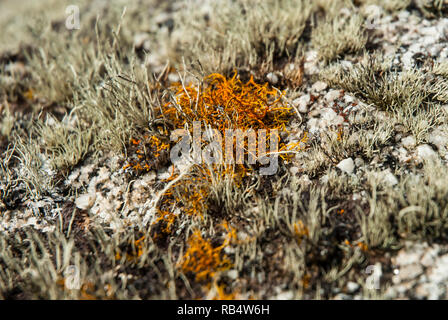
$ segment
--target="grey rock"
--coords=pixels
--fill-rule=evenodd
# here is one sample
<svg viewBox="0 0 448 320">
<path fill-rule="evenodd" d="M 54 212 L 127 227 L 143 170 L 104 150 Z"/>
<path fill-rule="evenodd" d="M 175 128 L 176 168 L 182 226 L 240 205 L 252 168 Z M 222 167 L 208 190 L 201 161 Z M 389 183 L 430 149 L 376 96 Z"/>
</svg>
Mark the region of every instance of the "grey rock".
<svg viewBox="0 0 448 320">
<path fill-rule="evenodd" d="M 354 162 L 356 167 L 361 168 L 363 166 L 364 166 L 365 163 L 363 159 L 361 158 L 355 158 Z"/>
<path fill-rule="evenodd" d="M 390 170 L 391 169 L 387 169 L 381 172 L 380 173 L 380 178 L 383 184 L 384 183 L 385 185 L 392 186 L 398 184 L 398 180 L 395 176 Z"/>
<path fill-rule="evenodd" d="M 331 90 L 325 95 L 324 99 L 328 102 L 332 102 L 337 99 L 340 95 L 340 91 L 338 90 Z"/>
<path fill-rule="evenodd" d="M 277 75 L 276 74 L 271 72 L 267 74 L 266 78 L 269 82 L 270 83 L 274 85 L 278 83 L 279 79 Z"/>
<path fill-rule="evenodd" d="M 413 248 L 411 252 L 407 249 L 401 249 L 398 254 L 393 260 L 395 264 L 400 266 L 404 266 L 416 263 L 418 263 L 420 259 L 423 254 L 422 250 L 414 250 Z"/>
<path fill-rule="evenodd" d="M 416 140 L 414 136 L 407 136 L 401 140 L 402 146 L 409 150 L 410 149 L 415 147 L 416 145 Z"/>
<path fill-rule="evenodd" d="M 340 170 L 349 174 L 353 173 L 355 166 L 354 162 L 352 158 L 349 158 L 342 160 L 336 167 L 340 169 Z"/>
<path fill-rule="evenodd" d="M 314 83 L 311 88 L 313 91 L 318 92 L 325 90 L 328 86 L 328 84 L 322 81 L 318 81 Z"/>
<path fill-rule="evenodd" d="M 440 128 L 436 128 L 438 129 L 433 130 L 429 136 L 427 140 L 435 145 L 436 145 L 439 150 L 444 152 L 448 147 L 448 130 L 443 130 Z"/>
<path fill-rule="evenodd" d="M 400 11 L 398 15 L 399 19 L 405 21 L 409 18 L 410 14 L 410 12 L 406 10 L 401 10 L 403 11 Z"/>
<path fill-rule="evenodd" d="M 139 49 L 143 48 L 144 50 L 149 51 L 150 49 L 150 37 L 148 33 L 137 33 L 134 37 L 134 44 L 135 48 Z"/>
<path fill-rule="evenodd" d="M 350 280 L 347 284 L 347 291 L 350 293 L 354 293 L 359 290 L 360 286 L 359 284 L 351 281 Z"/>
<path fill-rule="evenodd" d="M 344 97 L 344 99 L 345 103 L 349 104 L 354 102 L 355 100 L 356 99 L 352 96 L 347 94 Z"/>
<path fill-rule="evenodd" d="M 378 176 L 382 183 L 388 186 L 393 186 L 397 184 L 398 184 L 398 180 L 395 176 L 390 170 L 389 168 L 378 173 Z"/>
<path fill-rule="evenodd" d="M 415 53 L 411 51 L 407 51 L 401 58 L 401 61 L 405 69 L 411 69 L 414 65 L 414 61 L 413 57 Z"/>
<path fill-rule="evenodd" d="M 307 51 L 305 54 L 304 73 L 308 75 L 312 75 L 318 73 L 319 69 L 317 65 L 318 61 L 318 52 L 313 50 L 314 51 Z"/>
<path fill-rule="evenodd" d="M 444 298 L 446 291 L 444 287 L 439 285 L 435 283 L 425 283 L 417 286 L 414 293 L 417 299 L 421 299 L 438 300 Z"/>
<path fill-rule="evenodd" d="M 77 208 L 85 210 L 89 209 L 94 205 L 96 198 L 96 197 L 95 193 L 87 194 L 80 195 L 75 201 L 75 204 Z"/>
<path fill-rule="evenodd" d="M 440 249 L 438 247 L 434 247 L 426 250 L 422 258 L 421 259 L 421 264 L 426 267 L 431 267 L 433 266 L 438 255 Z"/>
<path fill-rule="evenodd" d="M 319 120 L 315 118 L 311 118 L 307 123 L 307 127 L 310 133 L 312 134 L 316 134 L 319 130 L 318 124 Z"/>
<path fill-rule="evenodd" d="M 281 293 L 276 296 L 276 300 L 292 300 L 294 297 L 294 293 L 291 291 L 286 291 Z"/>
<path fill-rule="evenodd" d="M 329 108 L 325 108 L 323 109 L 322 109 L 320 115 L 321 113 L 322 126 L 325 127 L 331 125 L 339 125 L 343 123 L 344 122 L 344 118 L 342 116 L 338 116 L 336 112 L 333 109 Z"/>
<path fill-rule="evenodd" d="M 432 147 L 427 144 L 422 144 L 417 147 L 417 154 L 420 159 L 425 160 L 435 159 L 439 157 L 438 156 L 436 152 L 432 149 Z"/>
<path fill-rule="evenodd" d="M 413 280 L 419 276 L 423 273 L 423 269 L 421 265 L 417 263 L 415 264 L 413 264 L 407 265 L 401 268 L 399 276 L 401 280 Z"/>
<path fill-rule="evenodd" d="M 448 255 L 445 255 L 436 260 L 436 261 L 433 268 L 432 269 L 428 276 L 431 282 L 440 283 L 442 283 L 448 281 Z"/>
<path fill-rule="evenodd" d="M 310 102 L 310 97 L 309 93 L 298 98 L 293 101 L 293 105 L 297 107 L 299 112 L 303 113 L 307 113 L 308 111 L 308 105 Z"/>
<path fill-rule="evenodd" d="M 238 278 L 238 271 L 234 269 L 231 269 L 233 270 L 229 270 L 227 273 L 227 276 L 232 279 L 235 280 Z"/>
</svg>

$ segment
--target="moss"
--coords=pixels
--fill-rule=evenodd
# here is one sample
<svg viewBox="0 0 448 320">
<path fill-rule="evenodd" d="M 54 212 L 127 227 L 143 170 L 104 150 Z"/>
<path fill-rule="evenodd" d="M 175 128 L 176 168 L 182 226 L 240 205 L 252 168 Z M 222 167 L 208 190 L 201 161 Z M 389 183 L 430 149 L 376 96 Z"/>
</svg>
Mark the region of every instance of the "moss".
<svg viewBox="0 0 448 320">
<path fill-rule="evenodd" d="M 357 14 L 353 14 L 348 17 L 338 15 L 328 16 L 313 29 L 311 38 L 313 46 L 318 53 L 319 58 L 325 62 L 330 62 L 334 60 L 342 58 L 343 55 L 350 53 L 357 53 L 366 46 L 367 40 L 367 36 L 364 31 L 363 28 L 364 19 Z"/>
</svg>

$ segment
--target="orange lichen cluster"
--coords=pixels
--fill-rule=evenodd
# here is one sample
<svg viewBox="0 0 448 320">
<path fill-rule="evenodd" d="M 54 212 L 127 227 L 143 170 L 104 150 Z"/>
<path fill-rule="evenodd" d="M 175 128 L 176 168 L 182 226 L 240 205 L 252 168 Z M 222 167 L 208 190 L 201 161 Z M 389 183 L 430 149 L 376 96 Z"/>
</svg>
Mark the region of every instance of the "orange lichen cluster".
<svg viewBox="0 0 448 320">
<path fill-rule="evenodd" d="M 184 273 L 194 273 L 196 282 L 197 281 L 207 280 L 213 278 L 214 274 L 219 271 L 224 271 L 230 269 L 231 263 L 229 259 L 222 251 L 229 242 L 230 240 L 228 236 L 220 246 L 214 247 L 209 240 L 205 240 L 202 236 L 199 230 L 195 230 L 188 240 L 188 249 L 184 256 L 180 267 Z"/>
<path fill-rule="evenodd" d="M 304 274 L 301 280 L 303 288 L 306 289 L 309 287 L 311 279 L 311 275 L 307 274 Z"/>
<path fill-rule="evenodd" d="M 234 292 L 226 293 L 225 287 L 223 284 L 219 285 L 218 286 L 215 282 L 214 284 L 214 288 L 216 293 L 212 299 L 213 300 L 233 300 L 237 299 L 238 296 L 236 292 Z"/>
<path fill-rule="evenodd" d="M 367 244 L 363 243 L 364 242 L 361 242 L 357 243 L 357 245 L 361 250 L 362 251 L 366 252 L 367 250 L 368 252 L 368 248 Z"/>
<path fill-rule="evenodd" d="M 27 100 L 34 100 L 35 97 L 34 92 L 32 89 L 28 89 L 23 95 Z"/>
<path fill-rule="evenodd" d="M 294 223 L 293 228 L 294 226 L 294 233 L 296 236 L 298 243 L 299 243 L 299 245 L 304 237 L 309 237 L 309 231 L 308 229 L 300 219 L 298 222 Z"/>
<path fill-rule="evenodd" d="M 282 93 L 275 89 L 270 88 L 267 83 L 263 84 L 256 83 L 252 77 L 246 82 L 241 81 L 236 72 L 231 78 L 215 73 L 205 77 L 203 83 L 197 85 L 191 84 L 177 83 L 173 85 L 174 98 L 154 110 L 154 123 L 163 123 L 167 125 L 161 129 L 160 136 L 153 134 L 144 136 L 144 141 L 131 139 L 131 146 L 136 148 L 134 157 L 129 160 L 125 168 L 132 167 L 133 171 L 138 173 L 158 168 L 162 164 L 169 161 L 167 157 L 170 145 L 168 127 L 172 130 L 179 129 L 188 129 L 192 134 L 193 128 L 193 122 L 199 122 L 202 128 L 210 128 L 217 131 L 224 138 L 226 134 L 226 130 L 230 129 L 243 131 L 262 129 L 266 130 L 266 150 L 270 149 L 270 136 L 276 134 L 279 138 L 278 132 L 287 132 L 286 125 L 292 115 L 291 108 L 286 105 L 282 98 Z M 280 137 L 278 150 L 282 160 L 289 160 L 292 153 L 302 150 L 308 138 L 306 132 L 299 142 L 285 144 Z M 238 172 L 237 176 L 245 176 L 246 172 L 241 172 L 244 166 L 230 166 Z M 260 156 L 257 144 L 255 153 Z M 247 155 L 246 141 L 245 143 L 245 154 Z M 241 163 L 238 158 L 236 163 Z M 201 144 L 205 141 L 201 138 Z M 225 151 L 223 138 L 223 149 Z M 132 155 L 132 150 L 128 153 Z"/>
<path fill-rule="evenodd" d="M 266 130 L 266 151 L 278 151 L 270 148 L 270 135 L 277 134 L 279 138 L 279 154 L 285 160 L 289 159 L 288 152 L 301 150 L 308 139 L 306 132 L 300 141 L 287 145 L 280 137 L 279 132 L 286 132 L 286 125 L 292 115 L 291 108 L 286 105 L 281 92 L 264 84 L 257 84 L 252 77 L 246 82 L 241 81 L 236 73 L 230 79 L 220 74 L 211 74 L 199 85 L 179 83 L 173 85 L 173 98 L 153 110 L 154 122 L 159 126 L 139 140 L 131 140 L 129 153 L 131 158 L 125 168 L 129 168 L 138 173 L 160 168 L 169 163 L 170 139 L 168 130 L 185 129 L 193 136 L 194 122 L 199 122 L 202 129 L 209 127 L 216 130 L 224 138 L 227 129 L 246 131 L 262 129 Z M 178 216 L 174 211 L 179 209 L 182 214 L 201 218 L 206 211 L 211 185 L 222 179 L 232 179 L 238 187 L 254 168 L 245 161 L 235 164 L 214 164 L 210 166 L 194 165 L 191 170 L 164 193 L 157 204 L 156 233 L 156 237 L 170 234 Z M 204 277 L 200 270 L 192 267 L 193 260 L 187 259 L 183 266 L 192 269 L 200 278 Z M 192 237 L 190 249 L 203 245 L 207 248 L 197 235 Z M 176 176 L 174 166 L 171 176 L 165 181 L 172 181 Z M 208 248 L 209 252 L 216 255 L 220 248 Z M 248 154 L 247 142 L 245 140 L 244 157 Z M 202 149 L 204 141 L 202 136 L 200 144 Z M 259 155 L 258 144 L 256 152 Z"/>
<path fill-rule="evenodd" d="M 183 205 L 183 212 L 188 215 L 193 216 L 198 216 L 203 217 L 203 212 L 207 209 L 206 200 L 208 196 L 209 192 L 209 182 L 208 177 L 203 175 L 199 170 L 194 171 L 186 177 L 184 181 L 179 182 L 176 186 L 176 190 L 177 194 L 176 201 Z"/>
<path fill-rule="evenodd" d="M 192 122 L 197 121 L 208 128 L 216 129 L 222 137 L 226 136 L 226 129 L 239 130 L 243 131 L 262 129 L 266 129 L 266 151 L 270 145 L 270 138 L 272 134 L 278 135 L 279 131 L 286 131 L 286 124 L 291 118 L 291 108 L 286 106 L 282 99 L 282 95 L 279 91 L 269 88 L 267 83 L 262 85 L 255 82 L 252 76 L 249 81 L 243 82 L 239 79 L 236 71 L 233 76 L 228 79 L 220 74 L 212 74 L 204 79 L 204 84 L 199 86 L 178 84 L 174 87 L 176 103 L 167 103 L 161 117 L 167 120 L 177 128 L 184 128 L 187 124 L 190 131 L 192 130 Z M 242 172 L 243 166 L 233 166 L 238 176 L 245 176 Z M 295 149 L 287 146 L 280 140 L 280 149 L 287 151 Z M 237 158 L 236 162 L 241 164 L 243 159 Z M 282 158 L 286 159 L 286 154 L 281 154 Z M 244 144 L 247 156 L 247 143 Z M 222 150 L 225 150 L 223 138 Z M 259 154 L 258 145 L 255 152 Z"/>
<path fill-rule="evenodd" d="M 200 125 L 216 129 L 223 137 L 227 129 L 239 129 L 243 131 L 250 129 L 267 129 L 267 140 L 270 140 L 271 130 L 275 135 L 275 131 L 286 131 L 286 124 L 292 116 L 291 110 L 282 100 L 282 95 L 278 90 L 270 88 L 267 83 L 262 85 L 255 82 L 252 76 L 248 82 L 242 82 L 236 72 L 231 78 L 215 73 L 208 76 L 204 79 L 204 83 L 196 86 L 192 84 L 186 85 L 178 83 L 173 86 L 175 100 L 163 104 L 159 109 L 155 109 L 155 120 L 168 124 L 174 129 L 182 129 L 187 128 L 192 131 L 194 120 L 202 124 Z M 164 128 L 166 141 L 162 141 L 154 135 L 146 136 L 147 148 L 140 148 L 136 151 L 138 159 L 131 159 L 125 167 L 131 167 L 137 172 L 153 170 L 152 162 L 163 154 L 169 147 L 168 134 Z M 280 140 L 280 147 L 284 151 L 295 149 L 296 146 L 287 146 Z M 140 145 L 141 140 L 132 140 L 132 145 Z"/>
<path fill-rule="evenodd" d="M 159 209 L 157 212 L 158 217 L 154 223 L 155 224 L 160 224 L 161 226 L 160 231 L 164 234 L 170 234 L 172 230 L 172 226 L 173 226 L 177 216 L 173 213 L 169 211 L 163 211 Z M 159 236 L 156 233 L 155 237 Z"/>
<path fill-rule="evenodd" d="M 182 213 L 189 216 L 202 218 L 207 208 L 207 200 L 210 190 L 209 186 L 210 182 L 210 177 L 205 174 L 201 167 L 196 170 L 192 170 L 185 178 L 173 184 L 162 196 L 157 209 L 157 217 L 153 224 L 155 227 L 154 239 L 163 238 L 170 234 L 173 226 L 179 215 L 174 213 L 173 212 L 175 208 L 180 208 Z M 168 180 L 171 180 L 175 178 L 174 173 Z"/>
<path fill-rule="evenodd" d="M 281 145 L 279 151 L 282 153 L 279 155 L 283 160 L 288 161 L 293 157 L 293 153 L 296 152 L 305 150 L 306 146 L 306 144 L 308 141 L 308 133 L 306 130 L 303 134 L 303 136 L 299 141 Z"/>
<path fill-rule="evenodd" d="M 143 140 L 131 140 L 131 147 L 136 148 L 134 157 L 129 160 L 125 168 L 132 167 L 133 171 L 139 173 L 159 168 L 161 164 L 169 162 L 168 157 L 170 145 L 167 127 L 172 129 L 187 129 L 192 133 L 195 121 L 201 124 L 201 128 L 210 128 L 216 130 L 222 137 L 226 137 L 226 130 L 230 129 L 243 131 L 262 129 L 266 130 L 266 150 L 270 149 L 270 138 L 273 134 L 279 137 L 278 132 L 286 132 L 286 124 L 291 118 L 291 108 L 286 105 L 282 98 L 282 94 L 278 90 L 270 88 L 267 83 L 263 84 L 256 83 L 252 77 L 246 82 L 241 81 L 236 72 L 231 78 L 215 73 L 207 76 L 200 85 L 178 83 L 173 85 L 174 99 L 162 105 L 154 110 L 155 123 L 165 123 L 160 136 L 154 134 L 145 136 Z M 287 145 L 279 138 L 279 149 L 280 157 L 284 160 L 290 160 L 289 153 L 301 151 L 308 138 L 306 132 L 301 141 Z M 240 165 L 229 166 L 233 172 L 232 176 L 239 178 L 246 176 L 250 167 L 241 164 L 239 157 L 236 162 Z M 243 142 L 246 156 L 248 152 L 247 142 Z M 257 144 L 255 153 L 260 156 Z M 222 139 L 222 150 L 224 150 L 224 139 Z M 201 145 L 205 141 L 201 138 Z M 128 153 L 132 155 L 132 150 Z"/>
<path fill-rule="evenodd" d="M 276 129 L 284 126 L 287 121 L 291 109 L 283 104 L 277 90 L 269 89 L 267 84 L 262 85 L 255 83 L 253 76 L 246 84 L 239 80 L 236 72 L 230 80 L 220 74 L 214 73 L 205 78 L 206 87 L 190 85 L 186 87 L 178 83 L 174 88 L 176 92 L 176 106 L 170 103 L 165 106 L 164 115 L 178 128 L 183 128 L 185 124 L 194 121 L 198 121 L 218 129 L 221 133 L 230 128 L 240 129 L 257 128 Z"/>
<path fill-rule="evenodd" d="M 229 225 L 229 223 L 225 220 L 218 226 L 222 227 L 227 234 L 226 238 L 227 244 L 231 242 L 233 242 L 237 241 L 237 236 L 235 228 Z"/>
<path fill-rule="evenodd" d="M 123 169 L 132 168 L 134 172 L 139 173 L 144 172 L 148 172 L 151 170 L 156 169 L 168 163 L 168 158 L 170 145 L 168 137 L 163 139 L 155 134 L 150 135 L 146 134 L 142 139 L 131 139 L 130 155 L 131 155 Z"/>
<path fill-rule="evenodd" d="M 356 245 L 361 251 L 365 252 L 368 251 L 369 248 L 368 248 L 367 244 L 363 243 L 365 242 L 359 242 L 354 245 L 347 240 L 346 239 L 344 243 L 352 248 L 354 248 Z"/>
<path fill-rule="evenodd" d="M 212 74 L 205 78 L 203 84 L 196 86 L 191 84 L 186 86 L 180 83 L 174 85 L 175 95 L 175 101 L 167 102 L 160 108 L 156 118 L 170 124 L 175 129 L 187 128 L 192 135 L 193 122 L 197 121 L 218 131 L 224 137 L 226 129 L 238 129 L 242 130 L 253 129 L 267 129 L 266 139 L 269 145 L 271 130 L 285 130 L 285 126 L 291 115 L 291 108 L 287 107 L 282 100 L 282 95 L 277 90 L 269 88 L 267 84 L 257 84 L 252 77 L 246 82 L 242 82 L 236 73 L 230 78 L 217 74 Z M 212 181 L 211 175 L 218 179 L 230 176 L 238 187 L 244 178 L 253 168 L 244 164 L 227 165 L 223 164 L 218 164 L 211 167 L 201 166 L 195 166 L 194 172 L 175 185 L 164 195 L 161 207 L 172 208 L 174 204 L 181 205 L 183 213 L 193 216 L 201 216 L 206 209 L 206 200 L 209 194 L 209 186 Z M 306 142 L 307 137 L 305 133 L 304 138 L 294 145 L 286 145 L 280 141 L 281 158 L 286 159 L 286 152 L 292 150 L 299 151 L 301 142 Z M 166 214 L 166 209 L 162 209 L 163 214 L 158 217 L 157 222 L 162 222 L 163 217 L 173 217 Z M 169 220 L 166 225 L 171 225 Z"/>
</svg>

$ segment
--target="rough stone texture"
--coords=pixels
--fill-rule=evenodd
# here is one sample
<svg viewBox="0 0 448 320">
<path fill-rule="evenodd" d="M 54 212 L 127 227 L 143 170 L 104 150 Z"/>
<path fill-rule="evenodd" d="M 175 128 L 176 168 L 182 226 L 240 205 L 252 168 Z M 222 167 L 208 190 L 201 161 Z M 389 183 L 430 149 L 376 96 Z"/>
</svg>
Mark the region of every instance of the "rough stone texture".
<svg viewBox="0 0 448 320">
<path fill-rule="evenodd" d="M 386 292 L 386 298 L 393 299 L 440 299 L 445 299 L 448 285 L 448 245 L 434 244 L 430 245 L 426 243 L 421 244 L 417 243 L 407 242 L 404 248 L 401 249 L 396 256 L 392 258 L 392 263 L 395 267 L 396 273 L 392 278 L 392 284 Z"/>
</svg>

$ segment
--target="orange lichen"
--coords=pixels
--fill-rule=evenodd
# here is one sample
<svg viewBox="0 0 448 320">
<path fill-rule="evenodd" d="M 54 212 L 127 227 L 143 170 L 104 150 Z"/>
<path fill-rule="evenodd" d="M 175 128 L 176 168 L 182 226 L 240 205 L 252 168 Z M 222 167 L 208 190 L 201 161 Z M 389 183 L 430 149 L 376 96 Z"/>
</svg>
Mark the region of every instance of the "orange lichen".
<svg viewBox="0 0 448 320">
<path fill-rule="evenodd" d="M 94 294 L 95 290 L 95 286 L 94 283 L 89 281 L 89 282 L 84 283 L 81 287 L 80 291 L 81 295 L 81 300 L 95 300 L 97 299 L 95 295 Z"/>
<path fill-rule="evenodd" d="M 145 238 L 145 236 L 143 236 L 137 240 L 129 242 L 130 246 L 127 249 L 125 253 L 126 260 L 130 262 L 136 262 L 140 257 L 143 253 L 143 241 Z M 115 255 L 115 259 L 117 260 L 121 260 L 122 256 L 119 250 L 118 250 Z"/>
<path fill-rule="evenodd" d="M 32 89 L 28 89 L 23 95 L 27 100 L 33 100 L 34 98 L 34 91 Z"/>
<path fill-rule="evenodd" d="M 174 87 L 176 91 L 176 104 L 181 107 L 182 113 L 178 112 L 178 107 L 168 102 L 164 113 L 167 118 L 179 128 L 183 128 L 187 122 L 198 121 L 211 125 L 216 128 L 222 133 L 229 128 L 236 128 L 243 129 L 260 127 L 273 129 L 278 128 L 289 119 L 285 116 L 289 113 L 290 108 L 284 106 L 281 102 L 281 97 L 278 97 L 278 91 L 273 89 L 269 89 L 267 84 L 261 85 L 255 83 L 252 76 L 248 82 L 244 83 L 238 79 L 236 71 L 234 75 L 230 80 L 220 74 L 212 74 L 205 78 L 206 87 L 197 86 L 190 85 L 186 87 L 180 84 Z"/>
<path fill-rule="evenodd" d="M 233 241 L 237 241 L 237 237 L 236 230 L 234 227 L 230 226 L 228 222 L 225 219 L 219 226 L 223 228 L 227 233 L 227 238 L 229 243 Z"/>
<path fill-rule="evenodd" d="M 283 160 L 288 161 L 293 157 L 293 153 L 305 150 L 306 146 L 306 144 L 308 141 L 308 133 L 309 132 L 305 131 L 302 138 L 298 141 L 287 144 L 282 145 L 279 150 L 279 151 L 283 153 L 279 155 Z"/>
<path fill-rule="evenodd" d="M 302 280 L 301 280 L 303 288 L 306 289 L 309 287 L 311 279 L 311 275 L 307 274 L 305 274 L 302 276 Z"/>
<path fill-rule="evenodd" d="M 195 230 L 188 240 L 188 249 L 184 256 L 180 267 L 184 273 L 192 272 L 195 276 L 195 280 L 198 281 L 206 280 L 212 278 L 216 272 L 230 269 L 231 263 L 229 259 L 222 251 L 229 241 L 228 237 L 220 246 L 214 247 L 209 240 L 205 240 L 202 236 L 199 230 Z"/>
<path fill-rule="evenodd" d="M 226 293 L 225 285 L 221 284 L 222 285 L 216 285 L 218 284 L 214 283 L 214 288 L 216 293 L 212 299 L 213 300 L 233 300 L 237 299 L 237 293 L 235 292 Z"/>
<path fill-rule="evenodd" d="M 337 139 L 338 141 L 342 141 L 343 135 L 343 130 L 342 126 L 339 126 L 338 129 L 337 135 Z"/>
<path fill-rule="evenodd" d="M 267 149 L 269 146 L 270 136 L 278 131 L 286 131 L 285 126 L 292 114 L 291 108 L 286 106 L 282 99 L 282 95 L 279 91 L 269 88 L 267 83 L 262 85 L 256 83 L 252 77 L 245 83 L 240 80 L 236 72 L 228 79 L 220 74 L 212 74 L 204 79 L 204 84 L 196 86 L 192 85 L 185 86 L 181 84 L 174 86 L 176 102 L 165 104 L 163 112 L 160 116 L 171 123 L 177 128 L 184 128 L 186 124 L 192 134 L 192 121 L 198 121 L 206 127 L 210 127 L 217 130 L 221 136 L 225 138 L 227 129 L 239 130 L 244 131 L 249 130 L 266 129 L 266 135 Z M 238 179 L 247 174 L 246 166 L 230 166 Z M 235 161 L 240 164 L 244 162 L 240 155 Z M 244 142 L 245 155 L 248 154 L 247 142 Z M 225 150 L 223 138 L 221 150 Z M 280 141 L 280 147 L 284 146 L 284 142 Z M 258 155 L 258 145 L 255 151 Z M 225 154 L 226 159 L 229 154 Z"/>
<path fill-rule="evenodd" d="M 299 245 L 304 237 L 309 237 L 309 231 L 308 229 L 300 219 L 298 222 L 294 223 L 293 228 L 294 226 L 294 232 L 299 243 Z"/>
<path fill-rule="evenodd" d="M 363 242 L 359 242 L 357 243 L 356 244 L 356 245 L 360 250 L 366 252 L 364 251 L 368 251 L 368 245 Z M 344 243 L 352 248 L 354 248 L 354 245 L 347 240 L 346 239 Z"/>
<path fill-rule="evenodd" d="M 368 247 L 367 244 L 363 243 L 364 242 L 361 242 L 357 243 L 357 245 L 361 250 L 362 251 L 368 251 Z"/>
<path fill-rule="evenodd" d="M 182 129 L 187 128 L 192 134 L 194 121 L 217 130 L 224 137 L 226 130 L 230 129 L 249 130 L 266 129 L 266 139 L 268 148 L 271 134 L 277 131 L 286 131 L 286 124 L 292 115 L 291 108 L 286 106 L 279 91 L 275 89 L 269 88 L 268 84 L 257 84 L 252 77 L 246 82 L 242 82 L 235 71 L 231 79 L 216 73 L 210 75 L 205 78 L 203 84 L 198 85 L 178 83 L 173 85 L 175 100 L 164 104 L 159 108 L 154 110 L 156 121 L 167 123 L 175 129 Z M 139 149 L 137 159 L 131 159 L 125 168 L 132 167 L 134 171 L 141 172 L 154 169 L 153 161 L 161 156 L 161 153 L 169 148 L 168 133 L 165 128 L 164 135 L 167 141 L 163 142 L 155 135 L 145 138 L 149 147 L 145 150 Z M 298 145 L 286 147 L 284 142 L 280 141 L 280 148 L 284 151 L 298 151 Z M 141 146 L 141 140 L 132 139 L 131 143 L 135 146 Z M 281 157 L 285 160 L 287 156 L 282 153 Z M 236 166 L 237 171 L 241 170 L 241 166 Z"/>
<path fill-rule="evenodd" d="M 176 215 L 168 211 L 164 211 L 158 210 L 158 218 L 156 219 L 156 223 L 163 221 L 165 222 L 164 226 L 162 228 L 162 232 L 166 234 L 167 234 L 171 233 L 172 225 L 174 224 L 176 217 Z"/>
<path fill-rule="evenodd" d="M 163 182 L 168 182 L 174 180 L 176 177 L 175 172 L 175 168 L 173 165 L 171 168 L 171 173 L 170 177 L 166 178 L 168 179 L 163 180 Z"/>
<path fill-rule="evenodd" d="M 170 146 L 168 138 L 161 138 L 154 135 L 146 135 L 141 139 L 137 139 L 131 138 L 130 141 L 131 145 L 130 152 L 131 156 L 123 167 L 124 170 L 132 167 L 132 171 L 138 174 L 144 172 L 149 172 L 150 170 L 157 169 L 168 162 L 168 155 Z"/>
<path fill-rule="evenodd" d="M 151 127 L 151 133 L 137 139 L 130 139 L 129 153 L 131 157 L 123 168 L 131 168 L 133 172 L 140 173 L 156 169 L 169 163 L 169 152 L 170 142 L 168 130 L 185 129 L 194 137 L 194 121 L 200 122 L 202 128 L 209 127 L 216 130 L 224 138 L 227 129 L 252 130 L 262 129 L 266 130 L 266 151 L 271 150 L 270 139 L 273 134 L 278 135 L 280 156 L 284 160 L 289 160 L 287 153 L 302 150 L 308 138 L 306 132 L 299 142 L 288 145 L 284 143 L 280 137 L 279 131 L 286 132 L 286 125 L 292 115 L 291 108 L 286 105 L 281 92 L 268 86 L 268 84 L 257 84 L 252 76 L 247 82 L 241 81 L 236 72 L 229 78 L 215 73 L 206 77 L 202 83 L 197 85 L 181 83 L 172 84 L 173 98 L 154 109 L 154 123 L 158 124 L 156 128 Z M 159 227 L 156 233 L 169 233 L 178 215 L 173 214 L 174 209 L 180 209 L 180 213 L 195 217 L 202 217 L 208 208 L 207 201 L 210 195 L 210 185 L 230 177 L 237 187 L 241 186 L 244 178 L 250 174 L 254 167 L 243 159 L 237 159 L 237 164 L 226 164 L 220 163 L 209 166 L 194 165 L 190 172 L 163 194 L 157 208 L 157 217 L 155 222 Z M 237 157 L 244 157 L 248 155 L 248 141 L 244 141 L 243 155 L 237 153 Z M 176 175 L 173 165 L 171 176 L 163 182 L 172 181 Z M 206 142 L 203 137 L 199 142 L 201 149 Z M 258 143 L 255 152 L 259 157 Z M 221 150 L 225 150 L 223 138 Z"/>
<path fill-rule="evenodd" d="M 56 282 L 56 284 L 62 288 L 62 290 L 66 290 L 71 291 L 75 289 L 80 291 L 79 292 L 80 296 L 80 300 L 96 300 L 97 298 L 95 295 L 95 285 L 93 282 L 89 281 L 82 283 L 79 287 L 75 288 L 73 288 L 66 283 L 67 279 L 65 278 L 59 278 Z M 109 297 L 113 295 L 113 294 L 112 290 L 110 290 L 105 293 Z"/>
</svg>

